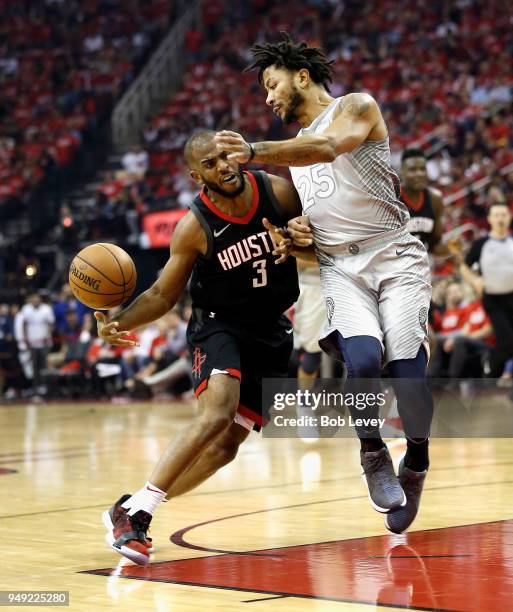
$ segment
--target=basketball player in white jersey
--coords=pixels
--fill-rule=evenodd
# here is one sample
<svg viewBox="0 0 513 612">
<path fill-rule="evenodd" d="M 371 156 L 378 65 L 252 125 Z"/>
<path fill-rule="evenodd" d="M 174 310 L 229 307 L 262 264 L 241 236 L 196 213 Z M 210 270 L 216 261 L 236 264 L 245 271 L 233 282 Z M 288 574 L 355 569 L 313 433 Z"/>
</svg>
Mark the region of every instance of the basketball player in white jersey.
<svg viewBox="0 0 513 612">
<path fill-rule="evenodd" d="M 342 356 L 353 384 L 362 388 L 362 379 L 378 380 L 382 366 L 386 363 L 393 379 L 409 379 L 407 386 L 394 381 L 399 408 L 407 438 L 407 451 L 396 477 L 390 456 L 377 428 L 356 428 L 361 444 L 361 460 L 371 502 L 375 509 L 384 513 L 386 528 L 399 533 L 407 529 L 416 516 L 428 465 L 428 438 L 433 404 L 424 379 L 428 358 L 426 323 L 431 295 L 430 274 L 426 248 L 405 229 L 409 216 L 406 205 L 400 201 L 400 181 L 390 164 L 388 131 L 376 101 L 367 93 L 350 93 L 335 99 L 329 94 L 332 70 L 323 50 L 295 42 L 286 34 L 281 42 L 253 46 L 254 63 L 248 69 L 258 69 L 258 79 L 268 92 L 266 102 L 285 123 L 298 121 L 302 127 L 297 138 L 283 141 L 248 143 L 238 133 L 223 131 L 216 136 L 218 147 L 240 163 L 255 162 L 288 166 L 302 203 L 303 216 L 289 223 L 289 233 L 297 246 L 313 244 L 320 266 L 328 323 L 320 341 L 323 348 L 335 350 Z"/>
</svg>

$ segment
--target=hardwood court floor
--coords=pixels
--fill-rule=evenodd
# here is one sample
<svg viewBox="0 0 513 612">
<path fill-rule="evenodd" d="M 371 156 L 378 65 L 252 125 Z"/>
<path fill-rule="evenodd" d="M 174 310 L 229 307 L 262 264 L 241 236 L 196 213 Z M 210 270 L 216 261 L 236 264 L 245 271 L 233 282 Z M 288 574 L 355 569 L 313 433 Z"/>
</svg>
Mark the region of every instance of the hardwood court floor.
<svg viewBox="0 0 513 612">
<path fill-rule="evenodd" d="M 431 447 L 432 464 L 419 517 L 408 536 L 392 536 L 384 529 L 382 516 L 371 510 L 361 478 L 357 443 L 353 440 L 321 440 L 309 445 L 297 439 L 264 439 L 252 433 L 235 461 L 199 488 L 160 507 L 150 531 L 158 550 L 148 568 L 138 568 L 106 548 L 100 515 L 120 494 L 140 487 L 169 438 L 194 415 L 194 404 L 139 404 L 121 405 L 81 403 L 42 405 L 0 406 L 0 525 L 4 540 L 0 577 L 0 590 L 70 590 L 71 610 L 130 610 L 183 611 L 222 610 L 311 611 L 393 609 L 486 611 L 509 609 L 513 596 L 513 448 L 510 439 L 432 440 Z M 391 448 L 396 459 L 402 450 L 400 442 Z"/>
</svg>

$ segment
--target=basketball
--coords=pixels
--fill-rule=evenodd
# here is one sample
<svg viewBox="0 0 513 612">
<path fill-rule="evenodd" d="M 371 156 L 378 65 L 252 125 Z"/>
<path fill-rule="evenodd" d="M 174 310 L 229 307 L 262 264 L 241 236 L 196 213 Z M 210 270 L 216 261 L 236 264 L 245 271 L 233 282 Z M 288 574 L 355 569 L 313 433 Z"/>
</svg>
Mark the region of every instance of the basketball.
<svg viewBox="0 0 513 612">
<path fill-rule="evenodd" d="M 130 256 L 121 248 L 111 243 L 96 243 L 81 250 L 72 260 L 69 271 L 69 283 L 74 296 L 85 305 L 91 308 L 106 310 L 117 306 L 125 302 L 132 294 L 136 285 L 137 275 L 134 263 Z"/>
</svg>

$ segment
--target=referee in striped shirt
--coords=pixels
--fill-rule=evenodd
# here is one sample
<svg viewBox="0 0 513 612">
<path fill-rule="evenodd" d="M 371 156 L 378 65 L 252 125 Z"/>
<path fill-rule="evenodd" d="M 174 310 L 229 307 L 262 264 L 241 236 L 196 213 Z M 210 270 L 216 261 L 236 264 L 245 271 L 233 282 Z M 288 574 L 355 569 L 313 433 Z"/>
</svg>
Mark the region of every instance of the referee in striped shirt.
<svg viewBox="0 0 513 612">
<path fill-rule="evenodd" d="M 490 206 L 487 219 L 490 226 L 488 235 L 475 241 L 472 245 L 460 269 L 463 279 L 473 286 L 478 296 L 482 297 L 483 305 L 492 323 L 496 336 L 497 345 L 491 359 L 491 375 L 496 378 L 501 377 L 505 362 L 513 356 L 513 239 L 510 234 L 511 214 L 509 207 L 506 203 L 495 203 Z"/>
</svg>

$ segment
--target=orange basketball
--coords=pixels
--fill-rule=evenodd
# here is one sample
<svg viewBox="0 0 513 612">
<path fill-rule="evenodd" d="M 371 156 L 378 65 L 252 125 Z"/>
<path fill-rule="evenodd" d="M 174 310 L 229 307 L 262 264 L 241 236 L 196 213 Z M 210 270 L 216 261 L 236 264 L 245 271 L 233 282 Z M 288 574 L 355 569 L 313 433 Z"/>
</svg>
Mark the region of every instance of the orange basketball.
<svg viewBox="0 0 513 612">
<path fill-rule="evenodd" d="M 104 243 L 96 243 L 85 248 L 76 255 L 71 263 L 69 273 L 69 283 L 72 291 L 76 298 L 88 307 L 96 309 L 109 309 L 124 303 L 132 294 L 136 285 L 137 277 L 135 266 L 130 256 L 122 249 L 114 244 Z"/>
</svg>

